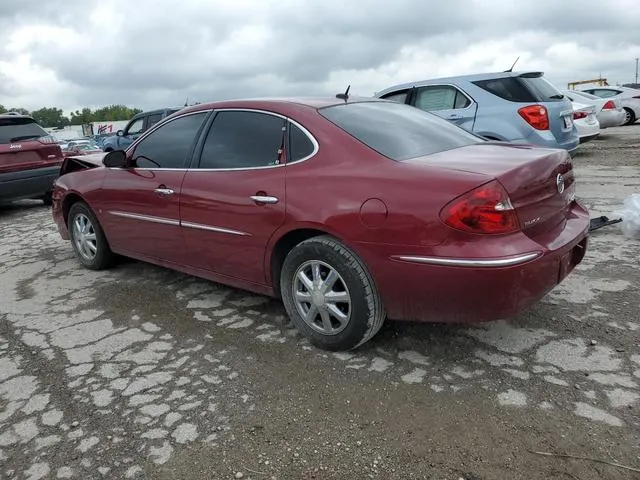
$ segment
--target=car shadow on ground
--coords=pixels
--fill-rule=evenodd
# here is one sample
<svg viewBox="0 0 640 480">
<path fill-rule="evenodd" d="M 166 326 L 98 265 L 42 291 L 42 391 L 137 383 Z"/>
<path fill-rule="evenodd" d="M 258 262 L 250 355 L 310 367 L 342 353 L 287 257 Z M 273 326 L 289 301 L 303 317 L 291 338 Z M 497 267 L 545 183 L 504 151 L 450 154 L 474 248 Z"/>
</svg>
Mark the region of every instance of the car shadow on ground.
<svg viewBox="0 0 640 480">
<path fill-rule="evenodd" d="M 0 204 L 0 218 L 5 217 L 11 215 L 19 215 L 20 213 L 24 213 L 31 212 L 38 209 L 50 209 L 51 207 L 47 206 L 40 200 L 24 200 L 11 203 Z"/>
</svg>

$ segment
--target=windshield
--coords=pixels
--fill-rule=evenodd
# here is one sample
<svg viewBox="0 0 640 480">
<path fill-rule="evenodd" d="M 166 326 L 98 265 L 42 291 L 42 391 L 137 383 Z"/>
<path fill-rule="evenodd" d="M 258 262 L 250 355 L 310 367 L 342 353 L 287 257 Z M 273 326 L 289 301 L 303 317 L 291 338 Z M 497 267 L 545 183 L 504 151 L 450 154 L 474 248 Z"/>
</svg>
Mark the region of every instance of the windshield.
<svg viewBox="0 0 640 480">
<path fill-rule="evenodd" d="M 22 117 L 24 118 L 0 118 L 0 144 L 4 144 L 38 138 L 49 135 L 32 119 Z"/>
<path fill-rule="evenodd" d="M 323 116 L 358 140 L 379 153 L 393 160 L 400 161 L 462 147 L 483 142 L 484 140 L 434 115 L 411 106 L 392 102 L 359 102 L 332 106 L 318 109 Z"/>
</svg>

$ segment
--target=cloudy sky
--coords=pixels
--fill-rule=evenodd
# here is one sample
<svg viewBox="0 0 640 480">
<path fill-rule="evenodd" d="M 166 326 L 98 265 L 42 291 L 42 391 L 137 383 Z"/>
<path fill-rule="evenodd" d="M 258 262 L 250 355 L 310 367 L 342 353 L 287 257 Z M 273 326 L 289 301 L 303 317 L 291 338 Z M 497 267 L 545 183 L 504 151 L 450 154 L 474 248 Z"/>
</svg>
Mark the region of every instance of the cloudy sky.
<svg viewBox="0 0 640 480">
<path fill-rule="evenodd" d="M 611 84 L 633 82 L 635 74 L 635 58 L 640 56 L 640 5 L 637 0 L 485 0 L 397 0 L 379 3 L 369 0 L 0 0 L 0 105 L 34 109 L 44 106 L 57 106 L 67 111 L 85 106 L 94 107 L 120 103 L 145 109 L 183 104 L 188 96 L 190 102 L 240 97 L 333 94 L 352 84 L 352 93 L 368 95 L 396 83 L 448 75 L 505 70 L 520 55 L 516 70 L 544 70 L 548 79 L 562 87 L 570 80 L 607 77 Z"/>
</svg>

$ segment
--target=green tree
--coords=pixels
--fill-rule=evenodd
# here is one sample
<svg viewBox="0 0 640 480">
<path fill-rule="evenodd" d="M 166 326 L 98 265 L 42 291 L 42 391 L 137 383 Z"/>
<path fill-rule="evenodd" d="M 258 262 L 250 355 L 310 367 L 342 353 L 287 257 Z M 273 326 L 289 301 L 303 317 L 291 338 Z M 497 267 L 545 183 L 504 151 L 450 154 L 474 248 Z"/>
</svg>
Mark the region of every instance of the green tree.
<svg viewBox="0 0 640 480">
<path fill-rule="evenodd" d="M 45 107 L 31 112 L 31 116 L 43 127 L 63 127 L 69 125 L 70 121 L 63 113 L 61 109 L 53 107 Z"/>
<path fill-rule="evenodd" d="M 7 111 L 7 110 L 4 106 L 0 104 L 0 114 L 8 112 Z"/>
<path fill-rule="evenodd" d="M 81 110 L 77 110 L 71 113 L 70 120 L 71 125 L 80 125 L 91 122 L 95 121 L 93 117 L 93 113 L 90 108 L 86 107 Z"/>
<path fill-rule="evenodd" d="M 141 110 L 134 108 L 130 108 L 124 105 L 113 105 L 101 108 L 94 111 L 94 121 L 112 121 L 127 120 L 137 113 L 141 113 Z"/>
</svg>

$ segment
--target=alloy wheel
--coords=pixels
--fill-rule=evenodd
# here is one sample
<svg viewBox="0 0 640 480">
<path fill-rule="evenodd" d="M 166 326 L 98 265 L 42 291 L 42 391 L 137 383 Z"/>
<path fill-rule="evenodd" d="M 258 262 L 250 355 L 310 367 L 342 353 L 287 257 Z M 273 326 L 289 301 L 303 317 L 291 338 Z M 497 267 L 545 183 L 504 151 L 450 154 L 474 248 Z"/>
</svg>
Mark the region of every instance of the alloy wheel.
<svg viewBox="0 0 640 480">
<path fill-rule="evenodd" d="M 346 328 L 351 317 L 352 302 L 349 291 L 343 278 L 335 269 L 325 262 L 313 260 L 303 263 L 296 271 L 293 283 L 293 296 L 296 308 L 305 323 L 318 332 L 325 335 L 336 335 Z"/>
<path fill-rule="evenodd" d="M 73 224 L 73 238 L 77 251 L 85 260 L 92 261 L 95 257 L 97 253 L 97 240 L 95 230 L 90 220 L 86 215 L 79 213 L 74 217 Z"/>
</svg>

